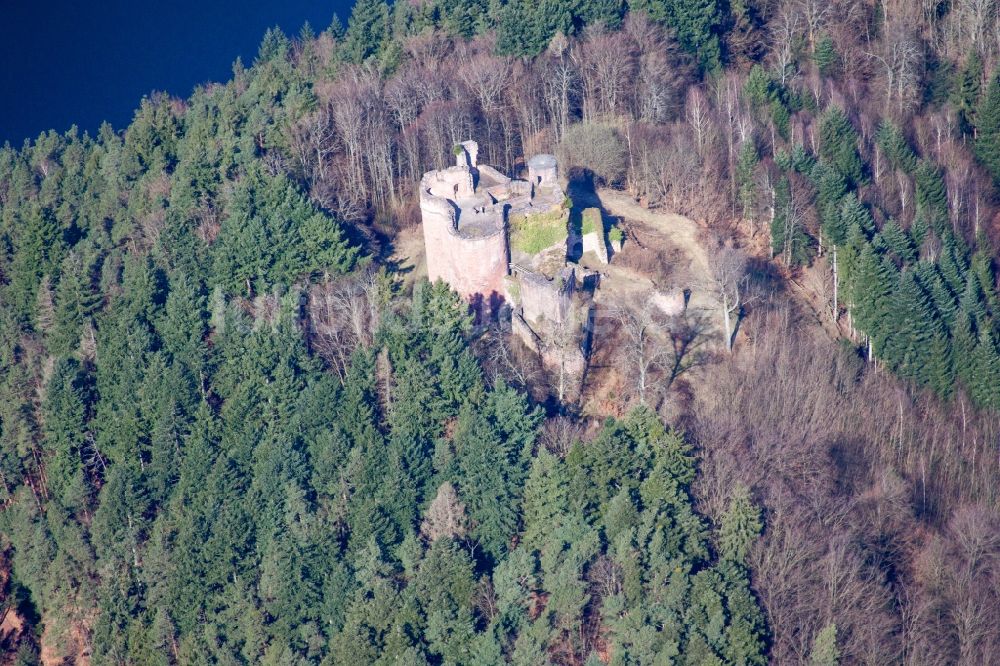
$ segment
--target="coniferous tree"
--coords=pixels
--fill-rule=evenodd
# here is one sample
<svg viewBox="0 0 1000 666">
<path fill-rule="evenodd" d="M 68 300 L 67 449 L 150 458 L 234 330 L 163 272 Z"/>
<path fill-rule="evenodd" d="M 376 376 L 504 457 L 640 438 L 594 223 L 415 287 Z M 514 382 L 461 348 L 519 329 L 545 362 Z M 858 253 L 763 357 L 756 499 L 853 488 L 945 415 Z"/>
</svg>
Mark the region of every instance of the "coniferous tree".
<svg viewBox="0 0 1000 666">
<path fill-rule="evenodd" d="M 981 406 L 992 409 L 1000 408 L 1000 392 L 995 379 L 1000 371 L 1000 351 L 995 337 L 992 332 L 984 327 L 980 327 L 978 339 L 973 356 L 969 389 L 974 400 Z"/>
<path fill-rule="evenodd" d="M 569 510 L 569 482 L 564 463 L 543 448 L 534 459 L 524 492 L 524 530 L 521 541 L 525 548 L 537 549 L 545 542 L 546 536 L 566 523 Z"/>
<path fill-rule="evenodd" d="M 885 342 L 892 334 L 891 306 L 896 280 L 894 267 L 878 254 L 871 245 L 865 244 L 859 255 L 851 280 L 850 294 L 856 327 L 867 335 L 869 340 L 869 356 L 881 354 Z"/>
<path fill-rule="evenodd" d="M 917 158 L 910 146 L 901 128 L 890 120 L 884 119 L 879 126 L 876 138 L 878 146 L 894 168 L 902 170 L 911 174 L 917 166 Z"/>
<path fill-rule="evenodd" d="M 737 178 L 738 197 L 744 219 L 753 220 L 757 194 L 756 190 L 755 173 L 759 158 L 756 147 L 752 141 L 746 141 L 742 147 L 737 165 Z"/>
<path fill-rule="evenodd" d="M 939 230 L 947 223 L 949 216 L 947 193 L 944 182 L 939 169 L 931 162 L 927 160 L 921 160 L 916 168 L 915 177 L 917 215 L 935 230 Z"/>
<path fill-rule="evenodd" d="M 816 187 L 816 203 L 822 229 L 826 232 L 828 228 L 838 225 L 841 217 L 841 207 L 843 198 L 847 192 L 847 185 L 841 173 L 824 162 L 817 162 L 809 174 Z M 843 238 L 839 241 L 832 241 L 836 244 L 843 244 Z M 839 235 L 835 229 L 830 229 L 835 235 Z"/>
<path fill-rule="evenodd" d="M 914 271 L 904 271 L 900 277 L 900 282 L 893 297 L 893 305 L 886 325 L 892 327 L 885 337 L 883 356 L 886 361 L 899 374 L 924 386 L 928 386 L 945 397 L 950 394 L 954 376 L 952 372 L 950 347 L 944 329 L 935 316 L 928 296 L 917 280 Z"/>
<path fill-rule="evenodd" d="M 819 133 L 819 153 L 820 157 L 838 171 L 843 177 L 849 186 L 860 184 L 863 177 L 863 164 L 857 149 L 858 135 L 844 111 L 832 105 L 823 115 L 820 120 Z"/>
<path fill-rule="evenodd" d="M 975 148 L 976 154 L 979 160 L 996 181 L 1000 180 L 1000 74 L 994 74 L 977 109 L 975 131 L 976 135 Z"/>
<path fill-rule="evenodd" d="M 45 413 L 46 442 L 52 456 L 46 467 L 50 491 L 64 509 L 72 511 L 84 508 L 88 502 L 90 491 L 86 478 L 84 467 L 85 446 L 87 434 L 86 421 L 86 407 L 87 401 L 85 380 L 78 363 L 71 359 L 62 359 L 56 365 L 46 390 Z"/>
<path fill-rule="evenodd" d="M 941 321 L 946 329 L 950 329 L 953 323 L 954 317 L 958 304 L 955 297 L 945 283 L 936 265 L 927 261 L 921 261 L 916 264 L 914 269 L 921 286 L 930 297 L 934 310 L 935 317 Z"/>
<path fill-rule="evenodd" d="M 753 503 L 749 489 L 739 484 L 733 492 L 728 509 L 722 518 L 720 529 L 720 550 L 723 558 L 744 565 L 752 543 L 760 534 L 762 530 L 760 511 Z"/>
<path fill-rule="evenodd" d="M 938 263 L 941 273 L 949 289 L 956 294 L 961 293 L 965 289 L 969 267 L 967 254 L 964 242 L 953 234 L 950 229 L 946 229 L 942 235 L 942 245 L 940 257 Z"/>
<path fill-rule="evenodd" d="M 822 629 L 816 636 L 810 656 L 810 666 L 837 666 L 840 662 L 840 653 L 837 644 L 837 628 L 835 624 L 829 624 Z"/>
<path fill-rule="evenodd" d="M 53 326 L 49 340 L 50 351 L 55 354 L 66 355 L 76 350 L 79 345 L 84 323 L 96 310 L 100 299 L 93 291 L 90 264 L 80 251 L 74 250 L 63 261 L 60 280 L 55 293 L 55 302 Z"/>
<path fill-rule="evenodd" d="M 472 563 L 463 549 L 453 539 L 443 538 L 435 541 L 428 550 L 411 585 L 426 620 L 425 634 L 428 644 L 429 652 L 440 657 L 445 663 L 461 663 L 469 659 L 475 630 L 472 606 L 474 583 L 472 572 Z"/>
<path fill-rule="evenodd" d="M 961 131 L 966 134 L 973 134 L 977 126 L 977 112 L 982 92 L 983 64 L 978 49 L 974 49 L 968 56 L 958 75 L 958 80 L 955 92 L 955 99 L 961 126 Z"/>
<path fill-rule="evenodd" d="M 829 35 L 823 35 L 817 42 L 813 58 L 820 72 L 824 76 L 830 76 L 836 73 L 840 56 L 837 52 L 836 47 L 832 39 Z"/>
<path fill-rule="evenodd" d="M 722 58 L 720 42 L 717 33 L 721 14 L 717 0 L 668 0 L 668 25 L 675 30 L 680 45 L 694 55 L 704 71 L 712 71 L 720 67 Z"/>
<path fill-rule="evenodd" d="M 901 264 L 906 265 L 913 263 L 917 257 L 917 250 L 911 238 L 907 232 L 903 230 L 895 220 L 889 220 L 883 227 L 879 235 L 879 240 L 884 244 L 885 248 L 893 254 Z"/>
</svg>

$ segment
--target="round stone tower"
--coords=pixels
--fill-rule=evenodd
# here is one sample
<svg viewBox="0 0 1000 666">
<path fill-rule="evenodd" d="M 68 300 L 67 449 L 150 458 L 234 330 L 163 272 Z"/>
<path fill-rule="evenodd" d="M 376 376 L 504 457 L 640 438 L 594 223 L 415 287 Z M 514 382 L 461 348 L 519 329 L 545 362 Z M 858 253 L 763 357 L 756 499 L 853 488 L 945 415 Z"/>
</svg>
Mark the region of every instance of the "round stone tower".
<svg viewBox="0 0 1000 666">
<path fill-rule="evenodd" d="M 486 316 L 495 311 L 503 300 L 509 257 L 504 203 L 494 203 L 486 196 L 477 194 L 474 188 L 471 171 L 468 166 L 457 166 L 426 173 L 420 183 L 420 207 L 422 216 L 428 275 L 431 281 L 441 279 L 469 301 L 478 314 Z"/>
</svg>

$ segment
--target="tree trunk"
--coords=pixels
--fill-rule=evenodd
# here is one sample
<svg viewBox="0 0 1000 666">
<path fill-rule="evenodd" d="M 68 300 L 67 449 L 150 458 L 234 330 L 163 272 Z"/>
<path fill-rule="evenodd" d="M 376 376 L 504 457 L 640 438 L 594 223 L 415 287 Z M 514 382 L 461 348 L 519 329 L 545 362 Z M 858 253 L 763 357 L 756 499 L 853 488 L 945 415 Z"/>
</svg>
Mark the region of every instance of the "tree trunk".
<svg viewBox="0 0 1000 666">
<path fill-rule="evenodd" d="M 839 282 L 837 252 L 837 246 L 834 244 L 832 257 L 833 263 L 833 320 L 836 324 L 839 318 L 838 295 Z"/>
<path fill-rule="evenodd" d="M 728 299 L 724 294 L 722 301 L 726 348 L 728 352 L 732 352 L 733 343 L 732 338 L 733 338 L 732 329 L 731 312 Z"/>
</svg>

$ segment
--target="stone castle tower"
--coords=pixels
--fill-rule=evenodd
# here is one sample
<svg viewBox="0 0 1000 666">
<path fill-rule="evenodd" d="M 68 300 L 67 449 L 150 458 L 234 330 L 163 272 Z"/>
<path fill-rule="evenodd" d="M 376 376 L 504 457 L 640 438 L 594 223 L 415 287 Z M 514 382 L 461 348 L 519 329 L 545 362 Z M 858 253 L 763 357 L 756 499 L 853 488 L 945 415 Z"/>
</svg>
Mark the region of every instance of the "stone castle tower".
<svg viewBox="0 0 1000 666">
<path fill-rule="evenodd" d="M 512 181 L 493 169 L 477 166 L 478 146 L 474 141 L 467 141 L 458 147 L 455 166 L 425 173 L 420 183 L 420 204 L 429 280 L 442 279 L 475 306 L 493 311 L 503 301 L 505 280 L 508 273 L 509 253 L 506 220 L 507 203 L 496 195 Z"/>
</svg>

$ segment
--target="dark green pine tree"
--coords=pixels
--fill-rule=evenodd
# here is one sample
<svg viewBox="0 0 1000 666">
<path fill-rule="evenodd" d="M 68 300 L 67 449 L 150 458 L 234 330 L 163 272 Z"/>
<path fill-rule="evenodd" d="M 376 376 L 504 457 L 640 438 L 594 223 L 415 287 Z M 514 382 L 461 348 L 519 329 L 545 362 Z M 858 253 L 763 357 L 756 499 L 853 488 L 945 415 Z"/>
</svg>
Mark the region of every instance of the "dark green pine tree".
<svg viewBox="0 0 1000 666">
<path fill-rule="evenodd" d="M 536 6 L 524 0 L 513 0 L 504 4 L 497 10 L 498 18 L 496 27 L 497 41 L 497 52 L 502 55 L 508 55 L 520 57 L 536 55 L 545 49 L 549 38 L 540 30 L 536 16 Z"/>
<path fill-rule="evenodd" d="M 819 154 L 822 159 L 839 171 L 849 186 L 856 186 L 863 180 L 863 164 L 857 148 L 858 142 L 858 135 L 844 111 L 837 107 L 831 105 L 821 117 L 819 128 Z"/>
<path fill-rule="evenodd" d="M 359 63 L 380 52 L 388 35 L 390 9 L 383 0 L 361 0 L 353 6 L 342 48 L 343 58 L 350 62 Z"/>
<path fill-rule="evenodd" d="M 100 661 L 129 653 L 128 640 L 131 628 L 140 629 L 142 621 L 134 625 L 146 612 L 139 552 L 143 550 L 148 530 L 150 503 L 142 478 L 142 472 L 136 461 L 122 461 L 112 467 L 100 494 L 100 499 L 92 525 L 92 538 L 98 558 L 107 579 L 101 587 L 99 599 L 100 613 L 94 636 L 95 658 Z"/>
<path fill-rule="evenodd" d="M 975 321 L 963 296 L 962 303 L 955 314 L 951 330 L 951 345 L 956 377 L 970 392 L 974 379 L 974 361 L 976 352 L 977 338 Z"/>
<path fill-rule="evenodd" d="M 91 490 L 86 478 L 83 458 L 90 453 L 84 451 L 87 434 L 87 391 L 85 378 L 78 362 L 73 359 L 61 359 L 56 364 L 47 387 L 44 406 L 45 424 L 45 448 L 50 457 L 46 465 L 46 476 L 49 486 L 49 492 L 64 509 L 74 511 L 86 508 Z"/>
<path fill-rule="evenodd" d="M 723 514 L 720 527 L 720 556 L 724 559 L 744 565 L 753 541 L 761 534 L 763 527 L 760 509 L 754 505 L 749 489 L 740 483 L 734 490 L 727 511 Z"/>
<path fill-rule="evenodd" d="M 744 92 L 753 109 L 758 112 L 766 109 L 773 97 L 772 86 L 772 80 L 766 69 L 758 64 L 755 64 L 751 69 L 744 87 Z"/>
<path fill-rule="evenodd" d="M 958 79 L 954 96 L 961 126 L 961 131 L 965 134 L 973 134 L 977 126 L 977 110 L 979 106 L 982 92 L 983 64 L 977 48 L 972 50 L 957 76 Z"/>
<path fill-rule="evenodd" d="M 859 200 L 854 192 L 848 194 L 842 199 L 840 213 L 848 238 L 855 231 L 866 241 L 872 237 L 876 231 L 875 223 L 868 208 Z"/>
<path fill-rule="evenodd" d="M 51 212 L 34 203 L 26 206 L 17 216 L 13 236 L 14 255 L 4 276 L 11 281 L 4 289 L 5 299 L 23 321 L 29 321 L 35 302 L 37 289 L 43 275 L 53 275 L 62 261 L 66 247 L 59 224 Z"/>
<path fill-rule="evenodd" d="M 917 165 L 917 158 L 910 146 L 901 128 L 889 119 L 884 119 L 879 126 L 876 137 L 878 146 L 894 168 L 902 170 L 907 173 L 912 173 Z"/>
<path fill-rule="evenodd" d="M 889 220 L 883 227 L 879 236 L 886 249 L 892 253 L 903 266 L 908 265 L 913 263 L 917 257 L 917 250 L 912 240 L 907 232 L 901 228 L 895 220 Z"/>
<path fill-rule="evenodd" d="M 518 430 L 534 421 L 536 417 L 512 410 L 478 409 L 468 404 L 459 416 L 453 440 L 456 476 L 473 525 L 473 533 L 487 555 L 497 562 L 506 554 L 512 538 L 519 530 L 520 518 L 518 509 L 534 436 L 520 437 L 503 427 L 512 426 Z"/>
<path fill-rule="evenodd" d="M 816 188 L 816 204 L 820 219 L 820 224 L 824 234 L 827 235 L 829 230 L 839 235 L 833 227 L 840 226 L 843 217 L 841 211 L 843 198 L 847 192 L 847 185 L 840 173 L 825 162 L 817 162 L 809 175 Z M 834 244 L 842 244 L 846 238 L 846 228 L 842 239 L 838 241 L 828 241 Z"/>
<path fill-rule="evenodd" d="M 302 267 L 296 271 L 312 276 L 333 275 L 345 273 L 353 267 L 358 255 L 358 249 L 350 247 L 340 225 L 334 220 L 319 212 L 312 212 L 298 227 L 298 233 L 301 239 Z"/>
<path fill-rule="evenodd" d="M 949 210 L 946 187 L 940 171 L 934 163 L 928 160 L 921 160 L 915 170 L 915 195 L 917 216 L 927 223 L 929 227 L 940 233 L 947 224 L 949 217 Z"/>
<path fill-rule="evenodd" d="M 950 227 L 946 227 L 941 235 L 942 244 L 940 257 L 938 261 L 941 273 L 949 289 L 956 295 L 965 291 L 969 267 L 968 257 L 965 243 L 952 232 Z"/>
<path fill-rule="evenodd" d="M 436 489 L 432 482 L 432 459 L 436 439 L 441 435 L 441 422 L 437 417 L 438 411 L 432 406 L 440 401 L 436 393 L 434 377 L 417 363 L 400 365 L 395 376 L 394 399 L 388 419 L 390 430 L 387 453 L 392 461 L 397 461 L 404 475 L 392 496 L 393 516 L 403 533 L 414 527 L 418 506 L 431 498 Z"/>
<path fill-rule="evenodd" d="M 204 340 L 207 332 L 205 298 L 185 273 L 177 273 L 170 280 L 170 288 L 164 308 L 164 316 L 157 323 L 158 333 L 171 362 L 181 364 L 191 375 L 192 380 L 200 383 L 207 347 Z"/>
<path fill-rule="evenodd" d="M 530 549 L 539 549 L 553 531 L 567 523 L 569 511 L 569 480 L 565 465 L 561 460 L 543 448 L 534 459 L 528 479 L 525 486 L 523 510 L 524 530 L 521 540 L 523 547 Z"/>
<path fill-rule="evenodd" d="M 936 316 L 942 323 L 946 329 L 950 330 L 954 322 L 954 317 L 958 304 L 957 300 L 945 283 L 937 266 L 930 261 L 920 261 L 914 265 L 913 269 L 921 286 L 930 297 Z"/>
<path fill-rule="evenodd" d="M 882 357 L 896 373 L 921 385 L 930 387 L 940 394 L 948 393 L 953 380 L 949 345 L 940 323 L 935 317 L 929 298 L 920 285 L 913 271 L 903 271 L 893 298 L 893 305 L 888 322 L 892 330 L 886 338 Z"/>
<path fill-rule="evenodd" d="M 669 18 L 668 25 L 676 31 L 677 38 L 681 46 L 695 57 L 703 71 L 712 72 L 721 67 L 721 47 L 718 35 L 721 13 L 717 0 L 668 0 L 669 10 Z"/>
<path fill-rule="evenodd" d="M 90 261 L 75 249 L 63 261 L 59 282 L 55 295 L 54 323 L 49 340 L 49 351 L 57 355 L 66 355 L 75 351 L 79 346 L 84 323 L 97 309 L 100 303 L 100 295 L 94 292 L 93 286 Z"/>
<path fill-rule="evenodd" d="M 796 172 L 804 175 L 811 174 L 817 162 L 816 157 L 801 144 L 796 144 L 793 148 L 789 158 L 787 167 L 782 166 L 783 169 L 790 169 Z"/>
<path fill-rule="evenodd" d="M 744 141 L 740 153 L 736 173 L 736 179 L 738 191 L 738 202 L 743 218 L 749 220 L 753 220 L 757 202 L 757 186 L 755 176 L 759 158 L 756 146 L 752 140 Z"/>
<path fill-rule="evenodd" d="M 979 160 L 996 181 L 1000 182 L 1000 73 L 996 73 L 990 82 L 985 95 L 980 102 L 976 115 L 975 139 L 975 151 Z"/>
<path fill-rule="evenodd" d="M 828 35 L 823 35 L 818 41 L 813 55 L 813 59 L 817 66 L 821 75 L 826 76 L 831 76 L 836 73 L 839 64 L 840 58 L 832 38 Z"/>
<path fill-rule="evenodd" d="M 956 377 L 954 359 L 953 345 L 943 324 L 938 320 L 932 317 L 932 337 L 927 348 L 928 362 L 922 372 L 923 380 L 936 394 L 945 399 L 950 398 L 954 392 Z"/>
<path fill-rule="evenodd" d="M 287 56 L 291 44 L 288 38 L 279 27 L 272 27 L 266 31 L 259 47 L 255 64 L 262 64 L 283 59 Z"/>
<path fill-rule="evenodd" d="M 1000 409 L 1000 387 L 996 380 L 1000 373 L 1000 352 L 998 348 L 996 338 L 991 331 L 983 326 L 980 331 L 973 358 L 970 382 L 967 387 L 975 401 L 982 407 L 989 409 Z"/>
<path fill-rule="evenodd" d="M 876 252 L 870 244 L 865 244 L 860 253 L 854 273 L 851 278 L 850 300 L 853 304 L 853 315 L 856 328 L 868 335 L 870 344 L 869 349 L 870 355 L 881 356 L 885 342 L 893 333 L 893 323 L 890 315 L 897 278 L 895 267 Z"/>
<path fill-rule="evenodd" d="M 487 9 L 486 2 L 482 0 L 473 0 L 466 2 L 459 0 L 440 0 L 437 4 L 437 10 L 440 17 L 441 28 L 447 33 L 467 40 L 475 34 L 481 20 Z"/>
<path fill-rule="evenodd" d="M 639 483 L 646 470 L 651 452 L 647 442 L 637 440 L 633 435 L 637 427 L 635 416 L 630 416 L 629 421 L 608 421 L 593 442 L 575 444 L 566 459 L 571 478 L 571 503 L 574 508 L 579 507 L 588 521 L 595 522 L 608 511 L 608 504 L 615 496 L 616 490 L 628 494 L 636 491 Z"/>
<path fill-rule="evenodd" d="M 976 240 L 978 248 L 971 258 L 970 274 L 975 276 L 977 285 L 982 294 L 983 301 L 987 308 L 990 315 L 994 316 L 1000 312 L 1000 298 L 997 293 L 996 286 L 996 277 L 993 264 L 993 256 L 988 238 L 982 237 Z"/>
<path fill-rule="evenodd" d="M 426 623 L 423 634 L 428 643 L 429 652 L 441 658 L 443 663 L 465 663 L 470 657 L 475 630 L 472 601 L 475 588 L 472 563 L 465 549 L 451 538 L 438 538 L 429 548 L 408 591 L 416 597 Z"/>
<path fill-rule="evenodd" d="M 669 27 L 674 31 L 681 46 L 695 58 L 702 70 L 708 72 L 716 70 L 721 64 L 721 47 L 719 39 L 719 32 L 722 15 L 717 0 L 629 0 L 628 5 L 630 11 L 646 12 L 652 19 Z"/>
<path fill-rule="evenodd" d="M 722 650 L 723 657 L 727 663 L 763 666 L 767 663 L 766 646 L 767 626 L 765 616 L 758 603 L 750 585 L 750 573 L 746 566 L 741 566 L 723 560 L 716 567 L 721 576 L 726 609 L 727 623 Z"/>
<path fill-rule="evenodd" d="M 346 31 L 342 21 L 337 13 L 335 11 L 330 24 L 326 31 L 331 37 L 337 41 L 341 41 L 345 37 Z"/>
<path fill-rule="evenodd" d="M 382 549 L 372 540 L 358 552 L 354 566 L 356 583 L 343 628 L 330 639 L 331 663 L 375 663 L 383 652 L 385 635 L 391 627 L 397 610 L 401 605 L 399 589 L 393 577 L 394 571 L 386 561 Z"/>
</svg>

